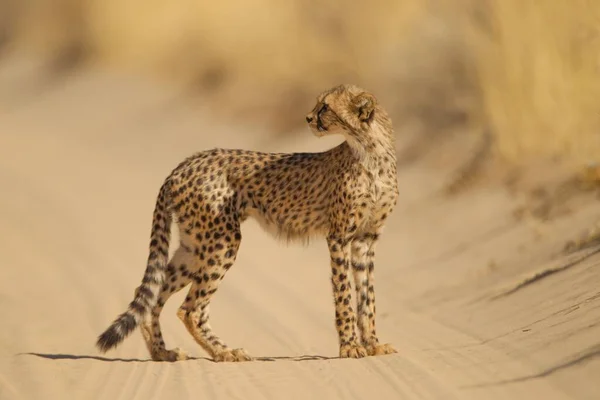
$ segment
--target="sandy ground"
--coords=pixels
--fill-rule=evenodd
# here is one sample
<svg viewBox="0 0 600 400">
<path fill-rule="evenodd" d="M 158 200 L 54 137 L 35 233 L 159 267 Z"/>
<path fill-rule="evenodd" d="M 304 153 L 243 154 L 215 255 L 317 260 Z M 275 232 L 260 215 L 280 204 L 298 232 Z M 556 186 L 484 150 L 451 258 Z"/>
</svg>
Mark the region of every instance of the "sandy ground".
<svg viewBox="0 0 600 400">
<path fill-rule="evenodd" d="M 272 240 L 252 222 L 245 224 L 239 258 L 213 301 L 213 328 L 232 346 L 243 347 L 260 360 L 249 363 L 212 363 L 192 340 L 174 314 L 185 293 L 180 293 L 168 303 L 162 318 L 167 347 L 182 347 L 198 359 L 174 363 L 150 362 L 139 331 L 115 351 L 102 356 L 94 348 L 95 338 L 124 308 L 143 275 L 154 199 L 163 178 L 180 159 L 197 150 L 218 146 L 280 151 L 316 151 L 332 146 L 338 139 L 318 140 L 304 129 L 277 143 L 263 133 L 213 122 L 199 104 L 194 107 L 178 104 L 172 92 L 130 77 L 89 71 L 62 81 L 47 82 L 35 73 L 35 65 L 4 59 L 0 65 L 0 316 L 0 399 L 140 399 L 144 398 L 335 399 L 600 399 L 600 258 L 594 247 L 563 255 L 564 242 L 578 236 L 600 218 L 600 208 L 593 199 L 580 198 L 570 210 L 543 224 L 520 222 L 511 217 L 520 200 L 500 184 L 480 184 L 460 196 L 447 200 L 435 194 L 445 176 L 431 163 L 414 163 L 398 172 L 403 194 L 378 248 L 377 271 L 378 330 L 382 340 L 395 344 L 399 354 L 358 360 L 338 360 L 327 252 L 323 242 L 287 247 Z"/>
</svg>

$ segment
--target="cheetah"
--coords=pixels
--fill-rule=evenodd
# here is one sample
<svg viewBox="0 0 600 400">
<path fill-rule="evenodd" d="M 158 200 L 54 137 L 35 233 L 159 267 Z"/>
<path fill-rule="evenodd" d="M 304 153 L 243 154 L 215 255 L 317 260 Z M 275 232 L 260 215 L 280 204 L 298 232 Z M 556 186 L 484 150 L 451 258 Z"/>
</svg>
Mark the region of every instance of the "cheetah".
<svg viewBox="0 0 600 400">
<path fill-rule="evenodd" d="M 285 240 L 305 240 L 316 237 L 326 238 L 330 254 L 331 278 L 335 308 L 335 324 L 339 340 L 339 356 L 344 359 L 396 353 L 393 345 L 380 343 L 375 328 L 374 256 L 376 244 L 386 220 L 396 205 L 398 194 L 395 142 L 391 119 L 372 94 L 354 85 L 344 84 L 332 88 L 320 94 L 314 107 L 306 117 L 310 130 L 318 137 L 340 133 L 346 140 L 328 151 L 312 153 L 268 153 L 220 148 L 199 152 L 183 160 L 165 180 L 160 189 L 154 211 L 147 265 L 142 281 L 128 307 L 97 340 L 96 346 L 103 353 L 116 347 L 139 325 L 152 360 L 173 361 L 187 359 L 188 355 L 180 349 L 167 350 L 161 332 L 159 317 L 165 302 L 174 294 L 191 283 L 189 291 L 177 314 L 196 342 L 216 361 L 247 361 L 252 359 L 244 349 L 232 349 L 212 331 L 209 321 L 209 304 L 220 283 L 235 261 L 241 241 L 240 223 L 252 216 L 269 232 Z M 168 255 L 172 219 L 176 221 L 180 236 L 179 246 L 169 262 Z M 356 313 L 351 303 L 352 291 L 350 273 L 353 277 L 356 300 Z"/>
</svg>

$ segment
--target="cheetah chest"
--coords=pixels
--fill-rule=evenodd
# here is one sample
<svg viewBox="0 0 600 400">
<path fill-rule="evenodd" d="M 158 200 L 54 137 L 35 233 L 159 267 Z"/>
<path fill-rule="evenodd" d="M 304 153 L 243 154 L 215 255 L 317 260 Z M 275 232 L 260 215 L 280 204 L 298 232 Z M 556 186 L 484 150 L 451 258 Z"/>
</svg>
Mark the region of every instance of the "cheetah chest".
<svg viewBox="0 0 600 400">
<path fill-rule="evenodd" d="M 398 195 L 398 188 L 395 175 L 387 174 L 380 174 L 376 175 L 366 175 L 363 181 L 365 190 L 360 197 L 360 206 L 364 209 L 363 215 L 362 226 L 367 229 L 374 228 L 378 228 L 382 226 L 389 215 L 393 210 L 396 204 Z"/>
</svg>

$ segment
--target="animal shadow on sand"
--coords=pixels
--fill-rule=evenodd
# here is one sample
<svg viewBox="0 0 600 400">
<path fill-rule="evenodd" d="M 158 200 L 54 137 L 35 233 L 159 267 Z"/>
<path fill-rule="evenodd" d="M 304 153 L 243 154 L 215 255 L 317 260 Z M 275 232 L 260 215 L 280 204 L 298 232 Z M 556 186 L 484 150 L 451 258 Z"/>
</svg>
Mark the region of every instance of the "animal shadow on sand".
<svg viewBox="0 0 600 400">
<path fill-rule="evenodd" d="M 112 358 L 100 356 L 53 353 L 45 353 L 29 352 L 27 353 L 20 353 L 17 355 L 27 355 L 52 360 L 93 360 L 107 362 L 155 362 L 150 359 L 128 358 Z M 330 360 L 339 359 L 339 357 L 330 357 L 315 355 L 302 355 L 298 356 L 284 356 L 262 357 L 257 357 L 253 358 L 253 361 L 271 362 L 278 361 L 309 361 Z M 184 361 L 202 360 L 214 362 L 211 358 L 203 357 L 191 357 Z"/>
</svg>

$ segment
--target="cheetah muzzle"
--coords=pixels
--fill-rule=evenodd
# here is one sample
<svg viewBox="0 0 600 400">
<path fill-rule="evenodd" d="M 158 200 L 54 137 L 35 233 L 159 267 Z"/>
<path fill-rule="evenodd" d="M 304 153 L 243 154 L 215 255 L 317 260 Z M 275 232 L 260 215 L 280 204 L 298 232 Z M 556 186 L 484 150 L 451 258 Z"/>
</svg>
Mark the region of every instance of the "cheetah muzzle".
<svg viewBox="0 0 600 400">
<path fill-rule="evenodd" d="M 154 211 L 147 265 L 142 281 L 128 307 L 97 340 L 97 346 L 102 353 L 117 346 L 139 326 L 152 359 L 159 361 L 174 361 L 189 358 L 181 349 L 166 350 L 158 318 L 166 302 L 175 293 L 191 284 L 189 291 L 177 314 L 196 342 L 216 361 L 246 361 L 251 359 L 244 349 L 231 349 L 213 331 L 209 322 L 209 304 L 225 274 L 234 264 L 241 241 L 240 224 L 249 217 L 255 218 L 268 231 L 285 240 L 306 240 L 313 237 L 325 237 L 330 252 L 331 280 L 335 305 L 335 324 L 339 339 L 339 354 L 343 359 L 395 353 L 392 345 L 379 343 L 375 327 L 374 257 L 376 244 L 387 218 L 395 207 L 398 195 L 394 136 L 391 120 L 373 95 L 353 85 L 339 85 L 320 94 L 314 108 L 306 117 L 310 129 L 317 136 L 340 134 L 346 139 L 343 143 L 327 151 L 315 153 L 269 153 L 218 148 L 197 153 L 182 161 L 165 180 L 159 191 Z M 171 221 L 177 221 L 180 243 L 172 258 L 168 259 Z M 351 275 L 354 283 L 356 312 L 353 308 Z"/>
</svg>

